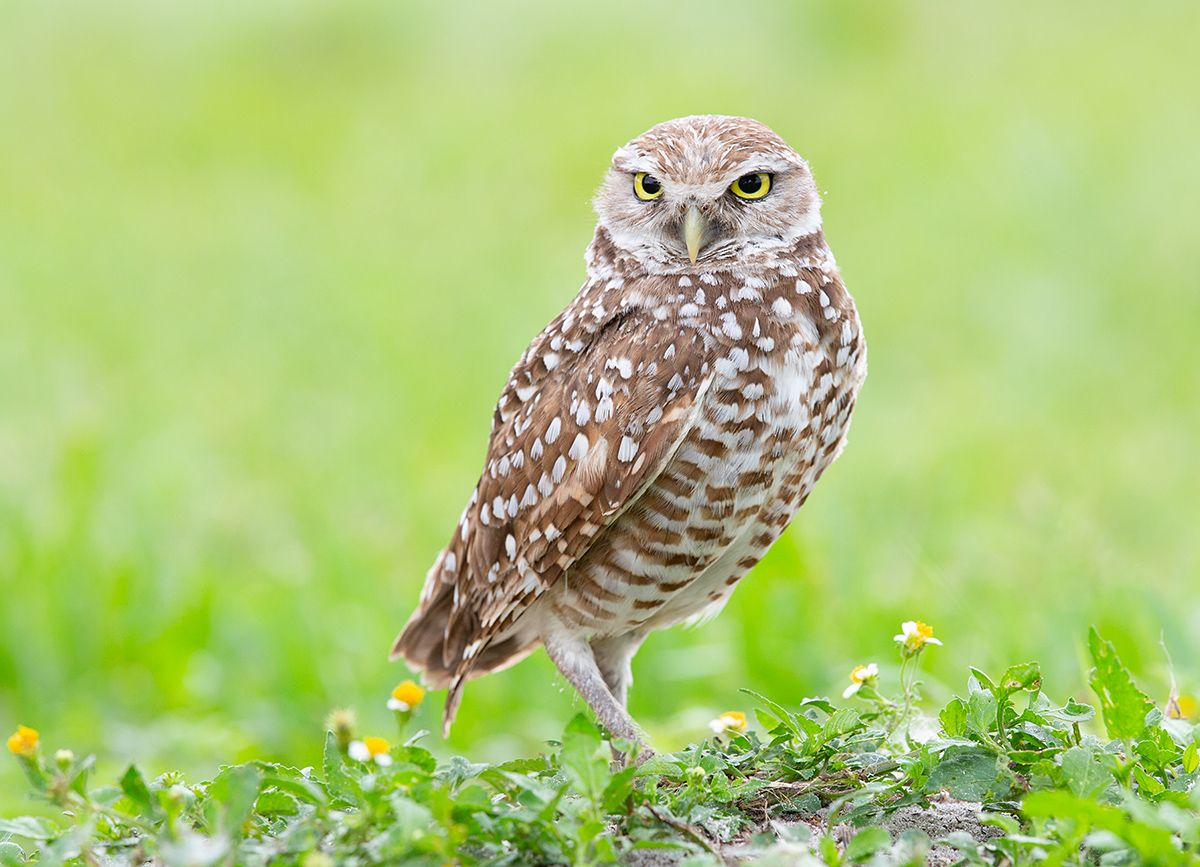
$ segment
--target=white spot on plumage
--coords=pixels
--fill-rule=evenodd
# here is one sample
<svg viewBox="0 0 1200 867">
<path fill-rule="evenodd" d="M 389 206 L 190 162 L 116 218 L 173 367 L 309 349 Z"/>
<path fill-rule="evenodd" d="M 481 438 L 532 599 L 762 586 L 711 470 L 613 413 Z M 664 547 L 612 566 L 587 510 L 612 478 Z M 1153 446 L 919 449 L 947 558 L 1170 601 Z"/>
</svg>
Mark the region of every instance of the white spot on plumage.
<svg viewBox="0 0 1200 867">
<path fill-rule="evenodd" d="M 589 440 L 582 432 L 576 435 L 568 453 L 569 457 L 577 461 L 582 460 L 587 453 L 589 448 Z"/>
<path fill-rule="evenodd" d="M 727 313 L 721 315 L 722 330 L 727 336 L 734 340 L 739 340 L 742 336 L 742 330 L 735 314 L 731 312 Z"/>
<path fill-rule="evenodd" d="M 534 442 L 530 449 L 530 456 L 535 461 L 540 460 L 544 453 L 544 447 L 541 439 L 537 438 Z"/>
<path fill-rule="evenodd" d="M 622 437 L 618 452 L 618 460 L 624 462 L 632 460 L 637 453 L 639 447 L 638 443 L 627 435 Z"/>
<path fill-rule="evenodd" d="M 515 537 L 511 534 L 507 534 L 505 541 L 505 550 L 510 560 L 515 559 L 516 555 L 516 542 Z"/>
<path fill-rule="evenodd" d="M 547 444 L 551 444 L 556 442 L 561 432 L 561 419 L 556 416 L 549 424 L 545 433 L 544 439 Z"/>
<path fill-rule="evenodd" d="M 582 401 L 575 415 L 576 422 L 579 427 L 583 427 L 587 425 L 591 418 L 591 409 L 588 401 Z"/>
<path fill-rule="evenodd" d="M 561 482 L 565 474 L 567 466 L 565 458 L 561 455 L 556 460 L 552 469 L 552 478 L 554 483 L 558 483 Z"/>
</svg>

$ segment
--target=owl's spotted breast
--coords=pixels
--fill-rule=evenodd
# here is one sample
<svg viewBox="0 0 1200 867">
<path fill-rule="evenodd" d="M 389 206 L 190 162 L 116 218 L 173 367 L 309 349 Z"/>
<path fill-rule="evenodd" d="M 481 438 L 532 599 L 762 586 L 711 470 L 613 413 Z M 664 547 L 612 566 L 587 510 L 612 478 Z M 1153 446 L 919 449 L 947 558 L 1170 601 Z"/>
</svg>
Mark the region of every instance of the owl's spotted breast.
<svg viewBox="0 0 1200 867">
<path fill-rule="evenodd" d="M 680 276 L 678 289 L 659 312 L 701 338 L 714 374 L 700 406 L 695 423 L 659 476 L 540 604 L 551 606 L 555 617 L 601 636 L 657 629 L 720 609 L 735 585 L 783 531 L 843 444 L 857 392 L 865 375 L 865 349 L 857 314 L 824 246 L 811 241 L 757 276 L 712 275 Z"/>
</svg>

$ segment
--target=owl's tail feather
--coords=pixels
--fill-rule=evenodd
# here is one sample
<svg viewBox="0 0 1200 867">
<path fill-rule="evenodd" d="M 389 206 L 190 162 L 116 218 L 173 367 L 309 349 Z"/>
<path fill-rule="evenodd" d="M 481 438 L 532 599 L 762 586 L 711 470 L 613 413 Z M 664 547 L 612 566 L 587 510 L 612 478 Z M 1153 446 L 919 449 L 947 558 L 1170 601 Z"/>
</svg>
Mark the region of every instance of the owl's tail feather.
<svg viewBox="0 0 1200 867">
<path fill-rule="evenodd" d="M 483 644 L 472 658 L 464 659 L 459 652 L 447 657 L 447 629 L 451 621 L 453 596 L 452 589 L 448 587 L 419 607 L 394 642 L 391 659 L 403 658 L 412 669 L 421 673 L 423 682 L 431 689 L 449 688 L 443 719 L 443 735 L 448 735 L 461 701 L 463 689 L 467 681 L 511 666 L 522 660 L 539 645 L 539 639 L 515 634 Z"/>
</svg>

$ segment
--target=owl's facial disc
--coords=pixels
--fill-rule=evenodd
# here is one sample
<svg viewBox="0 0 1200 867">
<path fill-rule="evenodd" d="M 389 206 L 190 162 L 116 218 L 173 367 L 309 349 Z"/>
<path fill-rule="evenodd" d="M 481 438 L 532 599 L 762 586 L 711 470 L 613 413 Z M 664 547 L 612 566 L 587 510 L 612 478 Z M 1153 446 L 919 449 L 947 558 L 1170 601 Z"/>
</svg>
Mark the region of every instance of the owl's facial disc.
<svg viewBox="0 0 1200 867">
<path fill-rule="evenodd" d="M 663 123 L 618 150 L 595 202 L 601 226 L 620 250 L 640 261 L 650 272 L 727 269 L 745 264 L 768 251 L 793 244 L 797 238 L 820 230 L 819 197 L 806 163 L 773 132 L 753 120 L 705 115 Z"/>
</svg>

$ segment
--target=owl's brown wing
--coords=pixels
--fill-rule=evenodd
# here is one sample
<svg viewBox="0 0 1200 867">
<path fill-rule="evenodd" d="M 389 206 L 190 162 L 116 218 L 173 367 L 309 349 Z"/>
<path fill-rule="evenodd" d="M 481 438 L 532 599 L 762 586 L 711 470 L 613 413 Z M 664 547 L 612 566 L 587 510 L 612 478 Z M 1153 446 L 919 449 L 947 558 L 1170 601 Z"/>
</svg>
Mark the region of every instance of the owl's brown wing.
<svg viewBox="0 0 1200 867">
<path fill-rule="evenodd" d="M 450 542 L 429 572 L 419 607 L 397 640 L 393 653 L 424 672 L 430 685 L 441 686 L 503 667 L 529 647 L 490 647 L 552 583 L 559 579 L 661 470 L 687 433 L 712 375 L 701 335 L 656 319 L 649 310 L 629 307 L 588 327 L 569 310 L 536 339 L 515 369 L 498 403 L 484 472 Z"/>
</svg>

